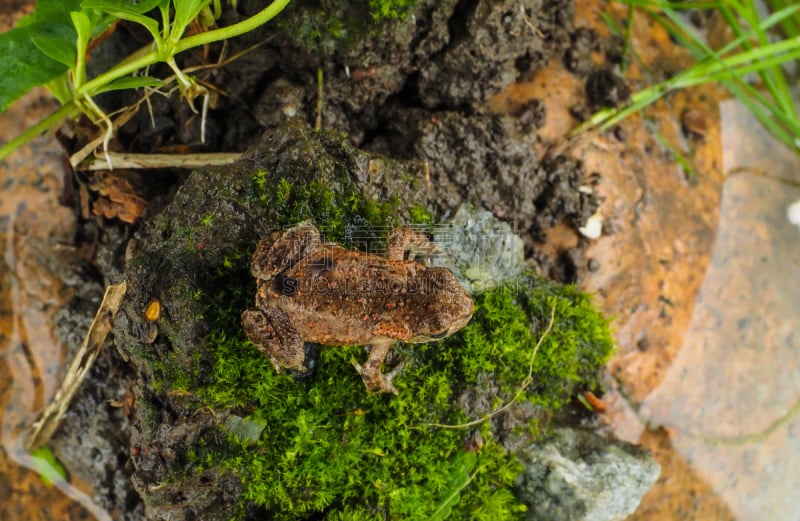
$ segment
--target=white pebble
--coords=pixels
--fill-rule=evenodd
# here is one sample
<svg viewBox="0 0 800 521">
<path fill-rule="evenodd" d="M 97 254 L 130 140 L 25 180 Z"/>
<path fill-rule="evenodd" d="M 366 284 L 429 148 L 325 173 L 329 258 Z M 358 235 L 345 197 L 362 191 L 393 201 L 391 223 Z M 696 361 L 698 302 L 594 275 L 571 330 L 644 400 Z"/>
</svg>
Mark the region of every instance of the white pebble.
<svg viewBox="0 0 800 521">
<path fill-rule="evenodd" d="M 589 218 L 584 226 L 578 229 L 583 236 L 592 240 L 596 239 L 600 237 L 602 233 L 602 229 L 603 219 L 599 214 L 595 214 Z"/>
<path fill-rule="evenodd" d="M 800 200 L 793 202 L 793 204 L 789 205 L 786 211 L 787 219 L 794 225 L 800 228 Z"/>
</svg>

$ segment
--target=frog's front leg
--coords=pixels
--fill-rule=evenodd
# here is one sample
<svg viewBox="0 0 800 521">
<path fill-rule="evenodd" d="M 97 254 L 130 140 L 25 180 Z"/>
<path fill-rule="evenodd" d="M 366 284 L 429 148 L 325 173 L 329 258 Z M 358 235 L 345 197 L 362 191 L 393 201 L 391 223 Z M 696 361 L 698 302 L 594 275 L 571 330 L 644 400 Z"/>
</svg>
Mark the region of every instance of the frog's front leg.
<svg viewBox="0 0 800 521">
<path fill-rule="evenodd" d="M 280 372 L 281 368 L 286 368 L 305 371 L 304 360 L 305 354 L 303 341 L 300 335 L 292 325 L 287 314 L 281 309 L 270 308 L 265 310 L 246 310 L 241 317 L 242 326 L 248 338 L 263 354 L 269 358 L 276 372 Z"/>
<path fill-rule="evenodd" d="M 441 249 L 430 241 L 426 235 L 419 231 L 408 227 L 399 227 L 391 230 L 388 235 L 387 240 L 387 259 L 395 261 L 404 260 L 406 252 L 416 252 L 424 254 L 428 257 L 443 253 Z"/>
<path fill-rule="evenodd" d="M 397 394 L 398 393 L 392 382 L 393 378 L 402 370 L 403 364 L 402 362 L 388 373 L 384 375 L 381 371 L 381 367 L 394 342 L 393 339 L 384 338 L 372 343 L 369 357 L 363 366 L 354 363 L 355 368 L 361 375 L 366 388 L 369 392 L 376 393 L 383 393 L 387 392 Z"/>
</svg>

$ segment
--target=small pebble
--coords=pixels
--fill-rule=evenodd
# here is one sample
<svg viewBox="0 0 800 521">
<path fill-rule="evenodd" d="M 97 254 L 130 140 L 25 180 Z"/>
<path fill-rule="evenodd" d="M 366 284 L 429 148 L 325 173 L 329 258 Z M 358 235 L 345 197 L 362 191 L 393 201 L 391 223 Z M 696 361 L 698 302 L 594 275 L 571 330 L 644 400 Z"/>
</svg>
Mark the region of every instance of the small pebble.
<svg viewBox="0 0 800 521">
<path fill-rule="evenodd" d="M 579 228 L 578 230 L 583 236 L 592 240 L 599 238 L 602 234 L 602 228 L 603 220 L 601 216 L 596 214 L 589 218 L 584 226 Z"/>
<path fill-rule="evenodd" d="M 160 318 L 161 310 L 161 305 L 159 299 L 152 299 L 147 305 L 145 311 L 145 318 L 147 322 L 154 322 Z"/>
<path fill-rule="evenodd" d="M 793 204 L 789 205 L 786 211 L 787 219 L 794 225 L 800 228 L 800 200 L 793 202 Z"/>
</svg>

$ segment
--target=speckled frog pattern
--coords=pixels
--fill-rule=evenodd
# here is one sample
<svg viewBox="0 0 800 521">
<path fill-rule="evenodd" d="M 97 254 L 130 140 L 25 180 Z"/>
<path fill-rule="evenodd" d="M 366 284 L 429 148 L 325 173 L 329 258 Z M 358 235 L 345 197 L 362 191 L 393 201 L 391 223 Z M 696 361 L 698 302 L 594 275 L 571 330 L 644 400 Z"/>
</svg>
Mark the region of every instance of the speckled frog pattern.
<svg viewBox="0 0 800 521">
<path fill-rule="evenodd" d="M 424 235 L 410 228 L 395 228 L 389 233 L 386 258 L 377 255 L 346 249 L 336 244 L 321 242 L 319 230 L 310 222 L 303 222 L 287 230 L 277 238 L 267 236 L 259 242 L 253 255 L 252 273 L 258 282 L 254 308 L 242 313 L 242 326 L 248 338 L 272 363 L 276 371 L 287 368 L 306 372 L 304 342 L 313 342 L 330 346 L 367 345 L 371 348 L 366 364 L 357 367 L 368 391 L 397 393 L 391 379 L 401 370 L 402 363 L 388 374 L 381 373 L 381 367 L 394 342 L 419 343 L 445 338 L 465 326 L 473 314 L 473 301 L 449 269 L 438 267 L 429 267 L 412 260 L 403 260 L 411 246 L 421 246 L 428 242 Z"/>
</svg>

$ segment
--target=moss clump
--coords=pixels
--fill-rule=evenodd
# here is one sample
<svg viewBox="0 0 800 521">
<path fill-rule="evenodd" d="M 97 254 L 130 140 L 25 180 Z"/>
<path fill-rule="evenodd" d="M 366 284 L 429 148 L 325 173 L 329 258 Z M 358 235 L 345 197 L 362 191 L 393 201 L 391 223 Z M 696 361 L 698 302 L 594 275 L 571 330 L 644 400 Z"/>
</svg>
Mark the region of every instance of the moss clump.
<svg viewBox="0 0 800 521">
<path fill-rule="evenodd" d="M 372 15 L 375 20 L 399 19 L 405 17 L 413 6 L 417 4 L 417 0 L 368 0 L 369 8 Z"/>
<path fill-rule="evenodd" d="M 421 225 L 432 227 L 435 223 L 435 217 L 429 208 L 421 204 L 409 206 L 410 224 Z"/>
<path fill-rule="evenodd" d="M 268 173 L 260 170 L 252 178 L 251 196 L 256 198 L 276 215 L 276 225 L 287 226 L 310 218 L 328 239 L 350 244 L 346 232 L 354 230 L 367 231 L 383 230 L 395 223 L 395 217 L 400 201 L 395 197 L 384 203 L 379 203 L 364 197 L 360 191 L 351 183 L 333 183 L 323 178 L 318 178 L 307 181 L 289 181 L 284 178 L 279 179 L 275 185 L 270 183 Z"/>
<path fill-rule="evenodd" d="M 417 4 L 419 0 L 359 0 L 344 2 L 323 0 L 318 2 L 299 2 L 294 7 L 290 6 L 278 22 L 282 29 L 291 34 L 309 50 L 313 50 L 322 55 L 334 55 L 352 46 L 361 44 L 366 35 L 377 35 L 385 25 L 404 20 Z M 297 14 L 293 16 L 294 8 Z M 329 60 L 322 59 L 323 63 Z M 385 33 L 381 33 L 385 39 Z"/>
<path fill-rule="evenodd" d="M 267 427 L 255 444 L 230 437 L 234 448 L 224 455 L 204 456 L 205 465 L 213 461 L 243 477 L 242 514 L 249 503 L 269 511 L 274 519 L 428 519 L 433 513 L 452 508 L 449 519 L 518 519 L 527 508 L 514 497 L 511 486 L 522 467 L 497 441 L 491 420 L 468 428 L 445 428 L 434 424 L 461 425 L 473 419 L 458 405 L 471 393 L 491 393 L 490 409 L 477 415 L 484 417 L 510 400 L 527 378 L 531 356 L 555 309 L 555 321 L 533 360 L 533 382 L 519 398 L 536 406 L 537 414 L 527 427 L 537 436 L 539 425 L 570 400 L 576 390 L 597 387 L 598 368 L 606 361 L 613 347 L 605 319 L 592 307 L 587 297 L 570 287 L 562 287 L 540 279 L 531 278 L 512 286 L 505 286 L 477 298 L 474 318 L 460 333 L 440 343 L 397 348 L 408 367 L 395 381 L 399 396 L 369 395 L 351 364 L 353 359 L 363 362 L 365 355 L 361 347 L 321 347 L 314 374 L 296 380 L 289 373 L 276 374 L 267 360 L 243 337 L 236 312 L 248 306 L 251 295 L 236 297 L 231 310 L 231 293 L 219 292 L 208 302 L 207 313 L 214 326 L 208 339 L 212 367 L 209 384 L 200 394 L 212 408 L 227 408 Z M 486 444 L 465 468 L 465 441 L 478 430 Z M 246 266 L 237 264 L 219 272 L 221 279 L 238 280 Z M 457 503 L 448 502 L 456 491 Z"/>
<path fill-rule="evenodd" d="M 528 401 L 553 412 L 559 410 L 572 399 L 576 386 L 580 385 L 584 390 L 597 390 L 600 386 L 598 369 L 609 359 L 613 345 L 607 323 L 592 305 L 589 297 L 571 286 L 561 286 L 547 279 L 530 278 L 516 287 L 508 286 L 487 293 L 478 299 L 483 313 L 477 313 L 459 337 L 454 340 L 454 348 L 467 350 L 470 354 L 464 365 L 462 377 L 468 383 L 478 383 L 486 373 L 493 374 L 505 393 L 510 393 L 527 374 L 534 339 L 532 333 L 545 331 L 555 305 L 555 316 L 552 327 L 540 346 L 533 362 L 533 382 L 527 394 Z"/>
</svg>

